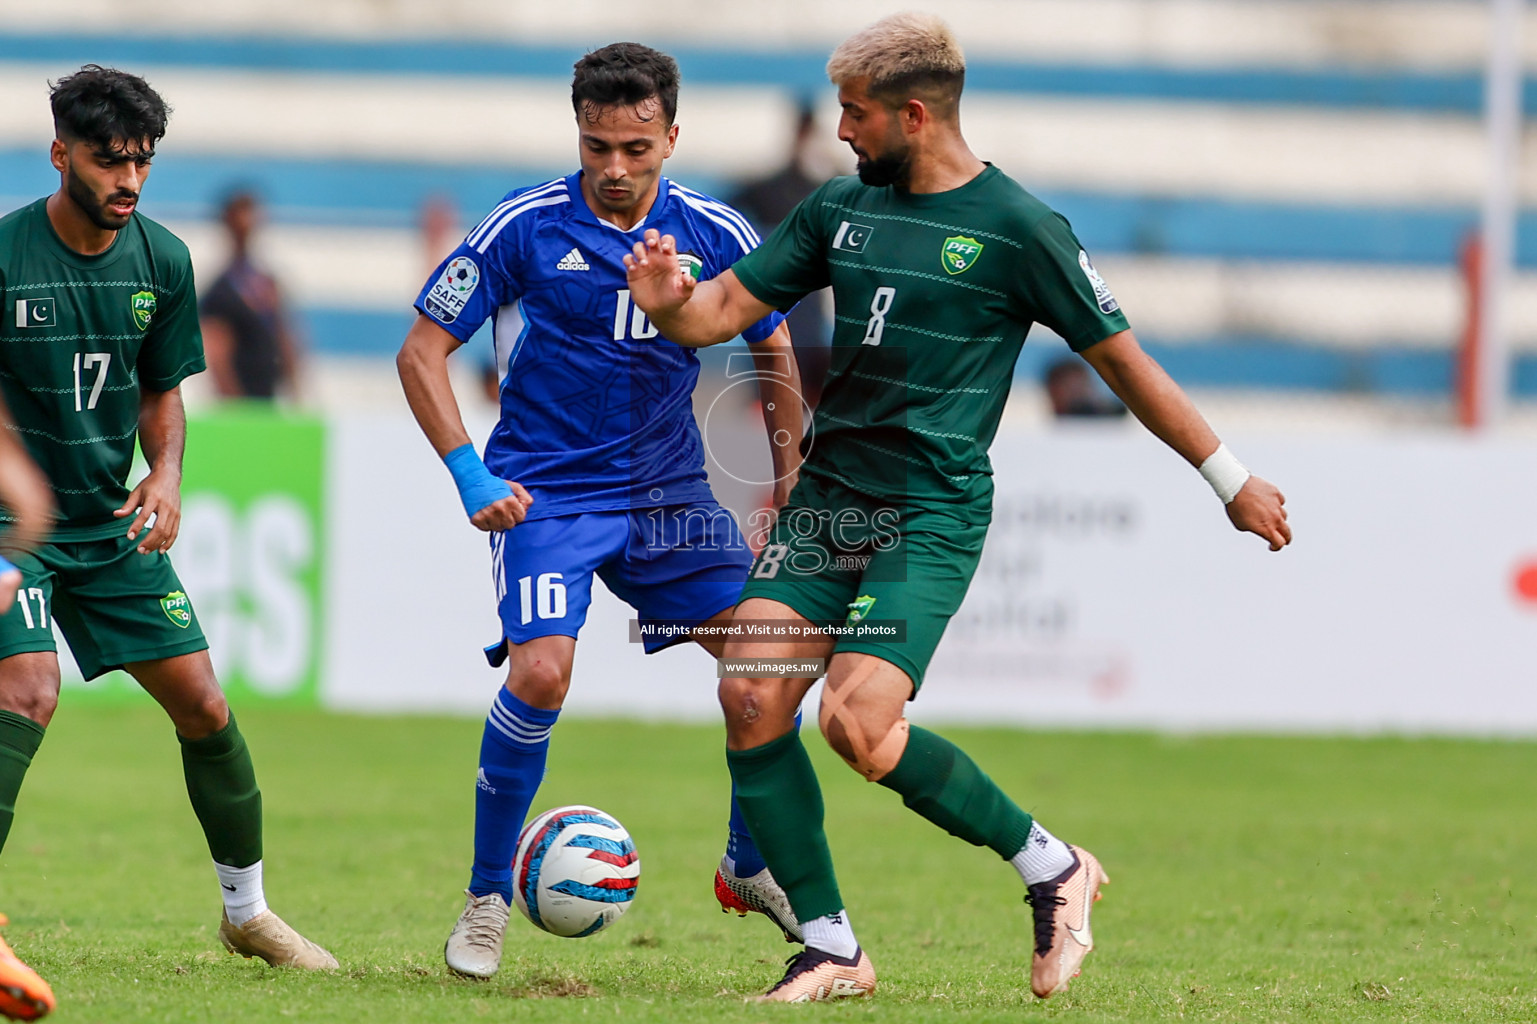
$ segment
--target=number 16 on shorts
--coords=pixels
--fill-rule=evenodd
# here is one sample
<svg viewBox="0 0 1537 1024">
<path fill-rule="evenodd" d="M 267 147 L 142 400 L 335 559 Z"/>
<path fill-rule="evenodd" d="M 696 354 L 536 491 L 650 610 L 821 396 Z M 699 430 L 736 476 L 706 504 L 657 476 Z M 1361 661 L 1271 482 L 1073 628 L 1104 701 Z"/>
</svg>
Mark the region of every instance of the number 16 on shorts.
<svg viewBox="0 0 1537 1024">
<path fill-rule="evenodd" d="M 536 616 L 540 619 L 564 619 L 567 613 L 566 589 L 562 573 L 544 573 L 537 576 L 528 575 L 517 579 L 519 596 L 520 620 L 523 625 L 529 625 Z"/>
<path fill-rule="evenodd" d="M 567 593 L 563 573 L 547 572 L 542 574 L 522 576 L 516 579 L 519 605 L 519 620 L 522 625 L 529 625 L 536 617 L 543 620 L 566 618 L 567 610 Z M 506 533 L 498 533 L 492 536 L 492 572 L 499 605 L 507 596 L 506 573 Z"/>
</svg>

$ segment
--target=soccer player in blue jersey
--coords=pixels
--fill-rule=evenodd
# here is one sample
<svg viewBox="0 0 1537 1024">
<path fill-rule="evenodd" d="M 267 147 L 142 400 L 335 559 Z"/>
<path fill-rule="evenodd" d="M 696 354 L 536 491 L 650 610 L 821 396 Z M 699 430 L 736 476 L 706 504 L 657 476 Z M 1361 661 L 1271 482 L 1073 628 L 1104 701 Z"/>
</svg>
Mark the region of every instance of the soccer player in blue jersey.
<svg viewBox="0 0 1537 1024">
<path fill-rule="evenodd" d="M 581 165 L 576 174 L 509 194 L 443 263 L 416 300 L 419 315 L 396 360 L 412 412 L 453 476 L 472 525 L 489 533 L 502 635 L 486 656 L 509 671 L 485 723 L 477 782 L 474 863 L 465 907 L 444 948 L 448 966 L 460 974 L 489 978 L 499 967 L 513 884 L 510 867 L 518 834 L 543 775 L 550 735 L 569 685 L 577 633 L 586 618 L 594 572 L 646 622 L 698 629 L 698 643 L 718 656 L 725 641 L 703 635 L 729 622 L 752 556 L 732 517 L 716 504 L 705 478 L 702 440 L 691 407 L 700 365 L 694 352 L 666 341 L 631 302 L 622 259 L 650 228 L 677 235 L 680 265 L 700 279 L 718 275 L 759 242 L 745 218 L 729 207 L 661 176 L 676 143 L 677 64 L 671 57 L 635 43 L 615 43 L 578 60 L 572 89 Z M 777 312 L 741 332 L 754 353 L 776 475 L 775 508 L 787 498 L 798 469 L 802 408 L 789 337 Z M 500 417 L 481 458 L 470 442 L 450 386 L 446 360 L 489 318 L 508 357 L 500 392 Z M 731 834 L 715 887 L 724 907 L 765 912 L 795 942 L 802 936 L 781 890 L 769 874 L 733 802 Z M 648 654 L 689 637 L 647 640 Z"/>
</svg>

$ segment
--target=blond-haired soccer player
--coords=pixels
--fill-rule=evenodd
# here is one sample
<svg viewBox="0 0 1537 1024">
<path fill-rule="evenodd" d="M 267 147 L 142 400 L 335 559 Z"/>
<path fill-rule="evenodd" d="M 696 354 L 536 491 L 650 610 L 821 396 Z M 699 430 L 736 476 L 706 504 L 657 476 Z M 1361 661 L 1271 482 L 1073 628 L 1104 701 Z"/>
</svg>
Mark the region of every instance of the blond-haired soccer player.
<svg viewBox="0 0 1537 1024">
<path fill-rule="evenodd" d="M 735 618 L 798 625 L 891 623 L 903 629 L 897 641 L 840 634 L 808 646 L 742 638 L 729 643 L 726 658 L 831 656 L 819 718 L 827 742 L 861 775 L 899 793 L 907 806 L 962 840 L 992 849 L 1020 872 L 1035 919 L 1031 987 L 1042 998 L 1064 990 L 1092 947 L 1089 911 L 1107 877 L 1094 856 L 1051 835 L 1002 791 L 956 745 L 904 718 L 947 621 L 962 601 L 983 549 L 993 489 L 987 452 L 1005 403 L 1017 355 L 1032 324 L 1043 323 L 1083 356 L 1146 427 L 1202 472 L 1222 500 L 1232 523 L 1280 550 L 1291 538 L 1280 491 L 1242 468 L 1171 378 L 1139 347 L 1113 295 L 1064 219 L 971 151 L 961 132 L 958 108 L 966 69 L 960 46 L 938 17 L 904 13 L 879 21 L 839 45 L 827 67 L 843 108 L 838 134 L 857 154 L 859 177 L 835 179 L 806 199 L 765 242 L 723 274 L 699 284 L 678 272 L 673 240 L 652 231 L 629 258 L 631 295 L 668 339 L 694 347 L 720 343 L 768 313 L 831 284 L 838 312 L 833 362 L 799 483 L 753 568 Z M 735 678 L 721 682 L 731 774 L 750 829 L 803 927 L 807 947 L 764 999 L 796 1002 L 868 994 L 876 977 L 850 926 L 823 832 L 820 787 L 791 719 L 811 679 Z"/>
</svg>

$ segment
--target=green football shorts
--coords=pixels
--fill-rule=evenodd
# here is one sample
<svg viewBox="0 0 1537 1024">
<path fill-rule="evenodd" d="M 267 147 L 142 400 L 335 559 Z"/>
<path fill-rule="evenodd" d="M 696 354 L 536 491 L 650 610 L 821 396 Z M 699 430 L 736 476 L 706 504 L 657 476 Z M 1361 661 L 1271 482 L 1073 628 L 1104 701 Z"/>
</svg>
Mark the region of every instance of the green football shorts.
<svg viewBox="0 0 1537 1024">
<path fill-rule="evenodd" d="M 750 572 L 741 600 L 763 598 L 781 602 L 815 625 L 832 627 L 838 635 L 834 653 L 849 651 L 869 654 L 894 664 L 909 676 L 916 692 L 948 622 L 962 603 L 980 559 L 987 530 L 987 516 L 963 517 L 941 509 L 895 505 L 810 475 L 802 475 Z"/>
<path fill-rule="evenodd" d="M 129 663 L 167 658 L 206 649 L 208 645 L 166 552 L 139 554 L 136 541 L 120 536 L 102 539 L 44 543 L 32 552 L 3 551 L 24 574 L 14 606 L 0 618 L 0 659 L 24 652 L 57 652 L 52 626 L 56 620 L 86 680 Z"/>
</svg>

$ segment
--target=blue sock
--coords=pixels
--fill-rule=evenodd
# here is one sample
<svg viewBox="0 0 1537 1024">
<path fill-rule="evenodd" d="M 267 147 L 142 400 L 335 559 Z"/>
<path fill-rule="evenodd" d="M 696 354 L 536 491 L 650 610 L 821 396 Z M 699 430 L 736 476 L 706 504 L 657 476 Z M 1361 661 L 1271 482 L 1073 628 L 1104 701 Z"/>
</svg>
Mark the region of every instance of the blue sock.
<svg viewBox="0 0 1537 1024">
<path fill-rule="evenodd" d="M 511 864 L 519 834 L 544 774 L 551 731 L 560 711 L 533 708 L 502 687 L 488 715 L 484 729 L 476 791 L 475 856 L 469 890 L 478 897 L 498 892 L 511 904 Z"/>
<path fill-rule="evenodd" d="M 726 856 L 731 863 L 733 872 L 739 877 L 751 877 L 764 869 L 766 865 L 742 815 L 733 783 L 728 830 L 729 828 Z M 794 729 L 798 732 L 802 723 L 802 714 L 798 708 L 794 722 Z"/>
</svg>

